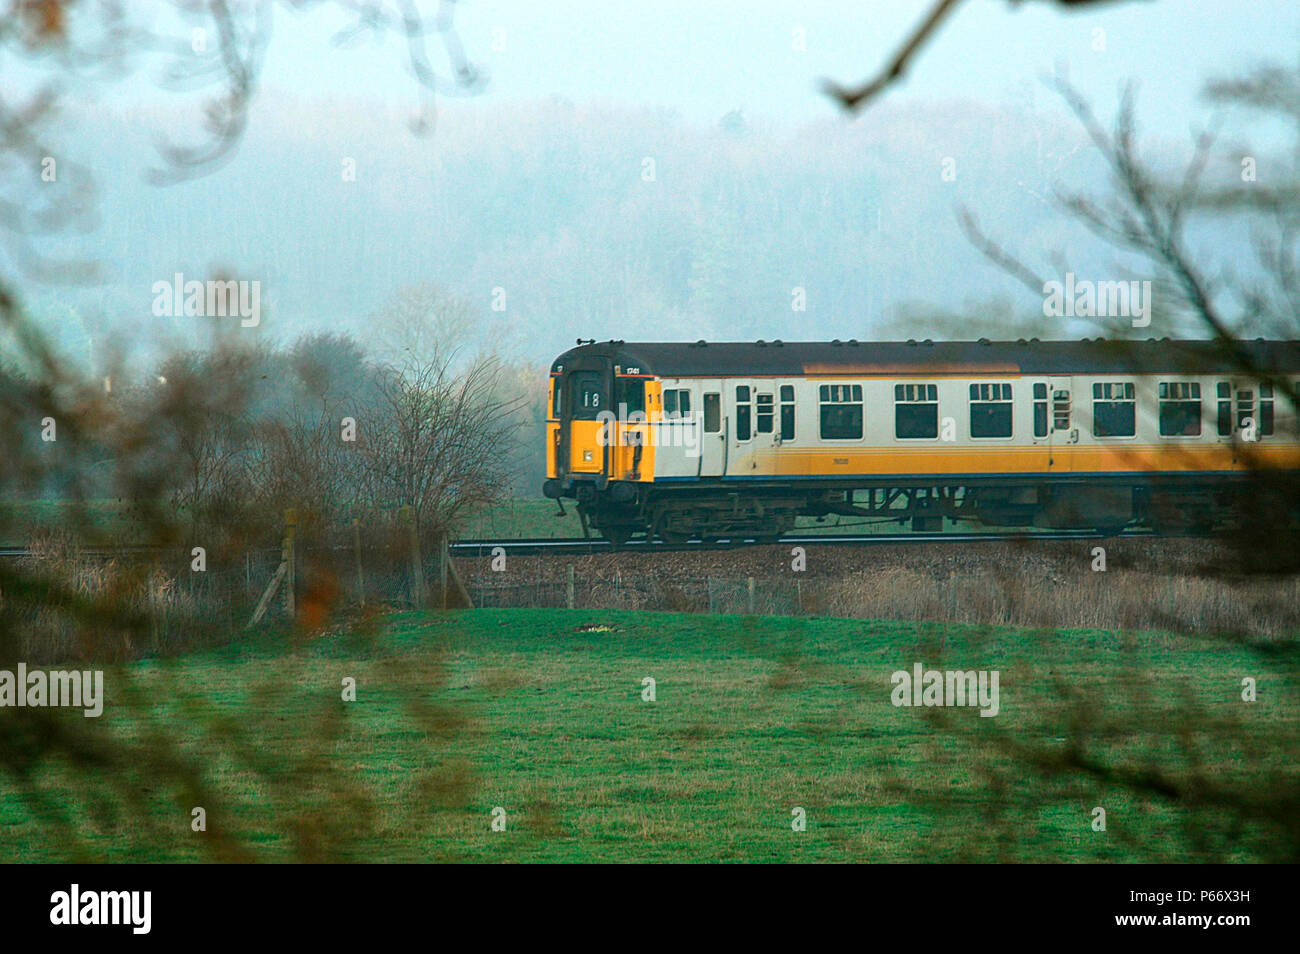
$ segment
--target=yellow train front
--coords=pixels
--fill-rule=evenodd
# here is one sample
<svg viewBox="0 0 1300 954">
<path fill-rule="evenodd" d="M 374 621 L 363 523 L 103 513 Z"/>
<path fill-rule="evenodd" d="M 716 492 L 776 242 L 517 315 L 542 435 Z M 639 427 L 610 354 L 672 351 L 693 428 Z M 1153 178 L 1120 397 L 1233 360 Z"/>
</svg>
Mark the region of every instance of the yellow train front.
<svg viewBox="0 0 1300 954">
<path fill-rule="evenodd" d="M 546 496 L 575 501 L 585 524 L 618 544 L 639 533 L 668 542 L 747 538 L 773 541 L 793 528 L 796 517 L 838 515 L 909 522 L 916 531 L 940 531 L 944 520 L 972 520 L 991 525 L 1113 530 L 1142 524 L 1162 530 L 1209 531 L 1232 517 L 1248 497 L 1258 507 L 1260 487 L 1294 487 L 1300 475 L 1300 426 L 1294 400 L 1300 381 L 1300 341 L 1243 341 L 1232 357 L 1214 341 L 981 341 L 668 343 L 585 342 L 559 356 L 550 370 Z M 1279 523 L 1296 522 L 1295 495 L 1283 492 L 1270 504 Z"/>
</svg>

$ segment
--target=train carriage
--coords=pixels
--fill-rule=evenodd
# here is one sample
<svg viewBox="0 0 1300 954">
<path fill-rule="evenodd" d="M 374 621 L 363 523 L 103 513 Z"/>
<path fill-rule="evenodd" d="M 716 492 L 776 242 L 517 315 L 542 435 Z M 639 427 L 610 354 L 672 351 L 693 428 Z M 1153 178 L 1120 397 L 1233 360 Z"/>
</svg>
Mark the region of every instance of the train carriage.
<svg viewBox="0 0 1300 954">
<path fill-rule="evenodd" d="M 1162 340 L 993 341 L 677 343 L 583 342 L 556 358 L 550 373 L 546 496 L 575 501 L 585 524 L 618 543 L 640 533 L 667 541 L 745 537 L 776 540 L 801 516 L 840 515 L 909 521 L 917 531 L 940 530 L 946 518 L 996 525 L 1113 530 L 1136 525 L 1209 531 L 1229 513 L 1254 476 L 1264 473 L 1284 482 L 1300 476 L 1300 429 L 1293 398 L 1300 380 L 1300 342 L 1256 340 L 1227 348 L 1215 342 Z"/>
</svg>

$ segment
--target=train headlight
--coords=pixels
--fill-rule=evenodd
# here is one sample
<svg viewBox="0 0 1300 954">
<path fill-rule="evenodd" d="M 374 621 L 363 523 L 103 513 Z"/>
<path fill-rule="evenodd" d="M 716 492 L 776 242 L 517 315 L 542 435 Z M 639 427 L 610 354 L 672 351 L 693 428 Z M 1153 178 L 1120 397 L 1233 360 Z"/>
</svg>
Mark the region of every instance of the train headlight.
<svg viewBox="0 0 1300 954">
<path fill-rule="evenodd" d="M 584 450 L 583 455 L 583 462 L 591 462 L 593 459 L 593 455 L 592 451 L 588 450 Z"/>
</svg>

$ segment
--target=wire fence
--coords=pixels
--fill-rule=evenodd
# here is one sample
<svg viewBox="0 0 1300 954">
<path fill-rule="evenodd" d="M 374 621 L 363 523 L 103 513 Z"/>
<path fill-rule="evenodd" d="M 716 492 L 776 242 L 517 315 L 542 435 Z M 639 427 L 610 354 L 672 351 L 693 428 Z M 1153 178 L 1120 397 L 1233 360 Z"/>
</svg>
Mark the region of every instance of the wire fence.
<svg viewBox="0 0 1300 954">
<path fill-rule="evenodd" d="M 541 564 L 507 573 L 479 572 L 466 583 L 476 606 L 502 608 L 560 608 L 883 619 L 983 625 L 1227 634 L 1256 638 L 1288 637 L 1300 631 L 1300 576 L 1223 579 L 1191 572 L 1176 575 L 1157 568 L 1116 568 L 1108 572 L 1093 572 L 1084 565 L 1064 574 L 972 561 L 959 570 L 932 572 L 909 567 L 883 565 L 875 569 L 814 576 L 795 573 L 747 575 L 656 573 L 647 567 L 634 574 L 593 563 L 558 567 Z"/>
<path fill-rule="evenodd" d="M 820 574 L 727 572 L 725 564 L 695 574 L 679 562 L 632 563 L 607 556 L 567 564 L 543 557 L 496 572 L 488 560 L 451 561 L 444 536 L 422 542 L 408 526 L 367 531 L 356 525 L 350 543 L 309 541 L 287 530 L 282 546 L 196 556 L 190 548 L 104 554 L 51 543 L 33 548 L 25 557 L 28 592 L 0 591 L 0 607 L 16 626 L 24 653 L 31 659 L 126 657 L 175 652 L 236 640 L 260 625 L 289 626 L 315 633 L 356 609 L 415 608 L 489 608 L 596 609 L 750 615 L 815 616 L 1044 627 L 1218 633 L 1270 638 L 1300 633 L 1300 576 L 1219 578 L 1189 566 L 1180 571 L 1140 562 L 1097 573 L 1077 558 L 1047 570 L 1029 558 L 955 561 L 955 571 L 885 565 Z M 112 612 L 89 614 L 84 608 L 97 602 Z"/>
<path fill-rule="evenodd" d="M 724 614 L 801 615 L 817 611 L 824 602 L 822 588 L 814 581 L 779 579 L 708 577 L 674 582 L 640 579 L 628 581 L 619 576 L 578 577 L 571 566 L 569 578 L 558 581 L 547 579 L 498 581 L 480 579 L 469 583 L 468 588 L 476 606 L 486 608 L 550 608 L 650 610 Z"/>
</svg>

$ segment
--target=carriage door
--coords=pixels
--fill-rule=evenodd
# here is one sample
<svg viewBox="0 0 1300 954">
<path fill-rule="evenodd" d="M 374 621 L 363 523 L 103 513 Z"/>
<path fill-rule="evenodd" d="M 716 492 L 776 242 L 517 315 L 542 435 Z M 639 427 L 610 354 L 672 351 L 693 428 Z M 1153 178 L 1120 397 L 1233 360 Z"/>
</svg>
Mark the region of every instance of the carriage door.
<svg viewBox="0 0 1300 954">
<path fill-rule="evenodd" d="M 1079 432 L 1072 402 L 1071 380 L 1067 378 L 1054 378 L 1047 381 L 1049 421 L 1049 471 L 1058 472 L 1071 470 L 1071 447 L 1077 443 Z"/>
<path fill-rule="evenodd" d="M 755 383 L 754 404 L 754 433 L 755 473 L 769 475 L 776 473 L 776 448 L 779 443 L 779 430 L 777 426 L 776 393 L 775 383 L 769 379 Z"/>
<path fill-rule="evenodd" d="M 1233 388 L 1232 382 L 1227 380 L 1220 380 L 1214 384 L 1215 401 L 1216 440 L 1219 444 L 1232 444 L 1234 435 Z"/>
<path fill-rule="evenodd" d="M 706 382 L 702 396 L 702 411 L 700 416 L 701 426 L 699 436 L 697 475 L 701 477 L 718 477 L 724 473 L 728 438 L 726 419 L 722 412 L 722 393 L 719 385 Z"/>
<path fill-rule="evenodd" d="M 730 403 L 733 410 L 730 420 L 730 431 L 726 444 L 727 449 L 725 463 L 727 474 L 734 476 L 751 476 L 755 471 L 755 407 L 756 389 L 751 382 L 728 378 L 724 383 L 724 405 Z"/>
</svg>

